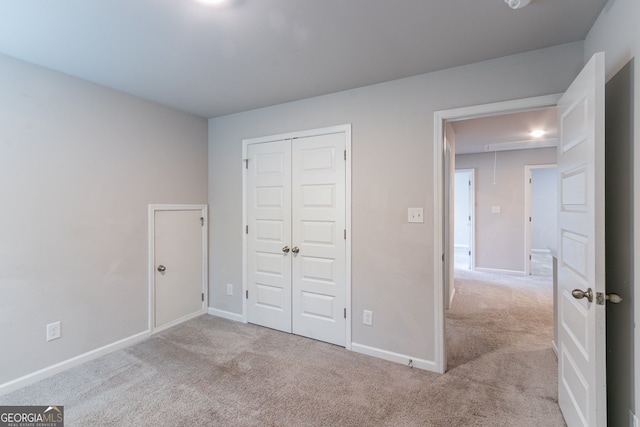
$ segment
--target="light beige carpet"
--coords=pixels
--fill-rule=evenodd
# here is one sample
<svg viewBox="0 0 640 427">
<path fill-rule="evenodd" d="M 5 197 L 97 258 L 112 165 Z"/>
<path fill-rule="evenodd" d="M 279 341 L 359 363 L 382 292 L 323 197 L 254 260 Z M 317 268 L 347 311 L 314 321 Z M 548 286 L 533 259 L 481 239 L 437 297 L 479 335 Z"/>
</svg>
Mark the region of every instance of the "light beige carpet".
<svg viewBox="0 0 640 427">
<path fill-rule="evenodd" d="M 65 405 L 66 426 L 476 426 L 564 426 L 556 400 L 556 362 L 551 350 L 550 283 L 521 283 L 511 287 L 511 282 L 527 282 L 521 278 L 499 278 L 498 284 L 485 283 L 486 276 L 461 278 L 448 322 L 450 369 L 447 374 L 439 375 L 347 351 L 339 347 L 251 325 L 237 323 L 205 315 L 158 334 L 138 344 L 84 364 L 0 398 L 0 405 L 16 404 Z"/>
</svg>

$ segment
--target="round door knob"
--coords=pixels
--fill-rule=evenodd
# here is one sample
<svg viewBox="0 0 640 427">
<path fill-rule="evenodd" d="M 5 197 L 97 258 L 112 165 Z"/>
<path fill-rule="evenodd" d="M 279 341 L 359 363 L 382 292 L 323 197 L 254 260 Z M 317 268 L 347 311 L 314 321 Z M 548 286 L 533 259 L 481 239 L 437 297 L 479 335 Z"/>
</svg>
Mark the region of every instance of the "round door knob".
<svg viewBox="0 0 640 427">
<path fill-rule="evenodd" d="M 299 253 L 299 248 L 297 247 L 295 247 L 291 249 L 291 252 L 295 254 Z"/>
<path fill-rule="evenodd" d="M 288 246 L 286 246 L 282 248 L 282 252 L 287 253 L 291 250 L 290 249 Z"/>
<path fill-rule="evenodd" d="M 158 271 L 160 272 L 164 272 L 166 271 L 166 267 L 162 265 L 159 265 L 157 268 Z"/>
</svg>

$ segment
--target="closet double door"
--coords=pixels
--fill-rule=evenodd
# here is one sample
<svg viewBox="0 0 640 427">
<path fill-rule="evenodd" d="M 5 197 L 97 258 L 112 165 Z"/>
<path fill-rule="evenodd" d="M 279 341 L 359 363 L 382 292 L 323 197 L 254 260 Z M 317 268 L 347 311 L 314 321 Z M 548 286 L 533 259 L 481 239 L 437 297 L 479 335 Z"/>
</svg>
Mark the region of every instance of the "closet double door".
<svg viewBox="0 0 640 427">
<path fill-rule="evenodd" d="M 251 323 L 343 346 L 346 335 L 346 187 L 345 133 L 330 134 L 252 144 L 247 147 L 246 181 L 247 247 L 247 320 Z"/>
</svg>

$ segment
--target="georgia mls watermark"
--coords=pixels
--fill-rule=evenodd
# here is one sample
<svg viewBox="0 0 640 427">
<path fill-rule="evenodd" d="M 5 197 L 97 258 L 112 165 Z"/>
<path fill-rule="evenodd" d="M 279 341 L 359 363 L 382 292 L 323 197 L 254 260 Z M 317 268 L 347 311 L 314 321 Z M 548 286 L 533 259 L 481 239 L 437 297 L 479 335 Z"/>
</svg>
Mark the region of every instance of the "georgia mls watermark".
<svg viewBox="0 0 640 427">
<path fill-rule="evenodd" d="M 0 406 L 0 427 L 64 427 L 64 406 Z"/>
</svg>

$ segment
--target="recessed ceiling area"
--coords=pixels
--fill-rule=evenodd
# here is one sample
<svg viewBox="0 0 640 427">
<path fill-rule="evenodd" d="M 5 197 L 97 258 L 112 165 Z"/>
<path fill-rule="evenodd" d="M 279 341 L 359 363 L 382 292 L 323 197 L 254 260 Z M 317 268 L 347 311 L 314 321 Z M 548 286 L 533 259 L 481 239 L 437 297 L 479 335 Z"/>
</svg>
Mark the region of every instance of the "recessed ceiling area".
<svg viewBox="0 0 640 427">
<path fill-rule="evenodd" d="M 583 40 L 608 0 L 532 0 L 527 7 L 513 11 L 503 0 L 235 0 L 227 7 L 212 7 L 194 0 L 16 0 L 0 2 L 0 53 L 4 54 L 203 117 L 213 117 L 355 88 L 566 43 Z"/>
<path fill-rule="evenodd" d="M 556 146 L 558 137 L 557 126 L 557 108 L 552 108 L 506 114 L 451 122 L 455 136 L 455 155 L 464 154 L 479 153 L 497 150 L 531 148 L 546 146 Z M 536 130 L 545 130 L 545 135 L 536 138 L 530 134 Z"/>
</svg>

